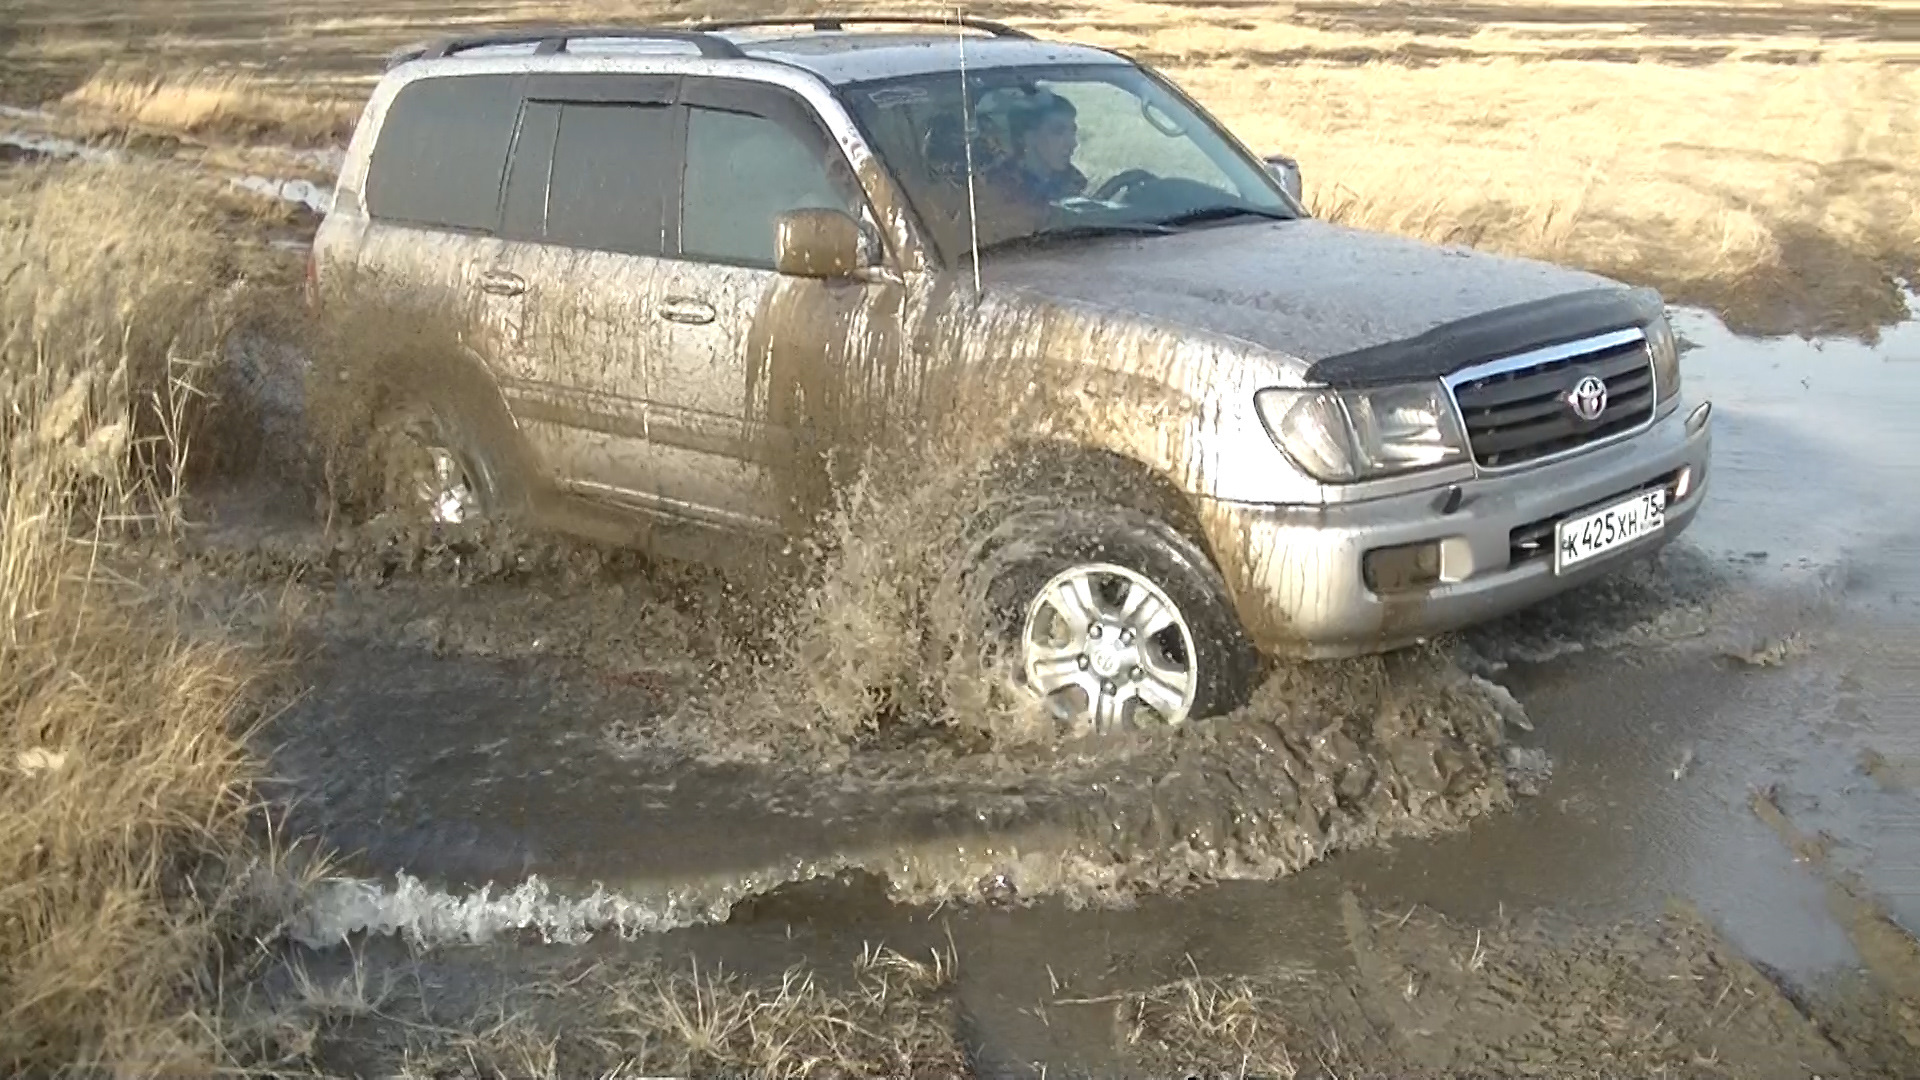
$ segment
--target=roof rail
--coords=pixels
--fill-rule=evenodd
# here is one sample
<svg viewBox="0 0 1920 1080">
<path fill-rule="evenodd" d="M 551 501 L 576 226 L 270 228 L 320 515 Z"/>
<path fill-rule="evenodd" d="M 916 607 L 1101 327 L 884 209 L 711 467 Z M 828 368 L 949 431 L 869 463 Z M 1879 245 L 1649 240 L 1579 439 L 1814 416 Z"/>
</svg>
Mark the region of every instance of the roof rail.
<svg viewBox="0 0 1920 1080">
<path fill-rule="evenodd" d="M 996 37 L 1027 39 L 1032 36 L 1005 23 L 966 16 L 956 18 L 905 14 L 900 15 L 862 14 L 861 15 L 801 17 L 771 17 L 703 22 L 689 27 L 694 31 L 710 32 L 761 27 L 794 26 L 808 26 L 817 31 L 841 31 L 849 26 L 883 24 L 940 26 L 951 28 L 957 26 L 984 32 Z"/>
<path fill-rule="evenodd" d="M 535 55 L 554 55 L 566 52 L 571 41 L 586 39 L 679 42 L 695 46 L 703 58 L 738 59 L 746 55 L 733 43 L 698 28 L 629 28 L 560 28 L 513 31 L 447 38 L 403 49 L 389 55 L 386 66 L 390 68 L 409 61 L 450 57 L 476 48 L 536 44 Z"/>
</svg>

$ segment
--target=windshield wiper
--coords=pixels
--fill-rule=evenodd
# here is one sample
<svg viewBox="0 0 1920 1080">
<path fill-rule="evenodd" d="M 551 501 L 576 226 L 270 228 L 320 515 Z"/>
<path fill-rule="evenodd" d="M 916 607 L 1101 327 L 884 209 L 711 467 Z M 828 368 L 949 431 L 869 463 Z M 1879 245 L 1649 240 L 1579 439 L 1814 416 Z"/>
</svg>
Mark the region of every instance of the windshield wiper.
<svg viewBox="0 0 1920 1080">
<path fill-rule="evenodd" d="M 1224 204 L 1195 209 L 1158 221 L 1159 225 L 1170 228 L 1178 228 L 1205 223 L 1227 220 L 1239 217 L 1258 217 L 1270 220 L 1285 221 L 1295 220 L 1294 215 L 1283 211 L 1267 209 L 1246 204 Z"/>
<path fill-rule="evenodd" d="M 1055 243 L 1114 236 L 1160 236 L 1173 234 L 1174 230 L 1165 224 L 1149 222 L 1126 222 L 1076 225 L 997 240 L 975 249 L 975 256 L 1010 250 L 1047 246 Z"/>
</svg>

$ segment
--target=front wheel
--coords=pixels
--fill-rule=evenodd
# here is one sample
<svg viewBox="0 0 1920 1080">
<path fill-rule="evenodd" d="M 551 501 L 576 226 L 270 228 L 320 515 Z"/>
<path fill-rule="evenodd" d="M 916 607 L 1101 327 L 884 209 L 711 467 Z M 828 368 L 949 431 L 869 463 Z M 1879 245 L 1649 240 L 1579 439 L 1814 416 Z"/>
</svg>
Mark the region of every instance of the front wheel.
<svg viewBox="0 0 1920 1080">
<path fill-rule="evenodd" d="M 1169 726 L 1230 711 L 1247 701 L 1257 674 L 1258 659 L 1237 618 L 1220 576 L 1201 549 L 1174 529 L 1137 510 L 1114 508 L 1033 510 L 1013 515 L 992 532 L 971 576 L 989 642 L 997 646 L 1015 681 L 1059 722 L 1073 730 L 1103 732 L 1140 727 Z"/>
</svg>

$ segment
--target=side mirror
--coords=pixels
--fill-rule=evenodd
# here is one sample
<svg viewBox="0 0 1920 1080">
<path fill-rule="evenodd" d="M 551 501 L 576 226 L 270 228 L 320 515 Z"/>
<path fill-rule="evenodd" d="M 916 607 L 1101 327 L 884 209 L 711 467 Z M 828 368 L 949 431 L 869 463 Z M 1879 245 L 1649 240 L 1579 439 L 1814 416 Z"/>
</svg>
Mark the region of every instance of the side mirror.
<svg viewBox="0 0 1920 1080">
<path fill-rule="evenodd" d="M 861 267 L 861 232 L 855 220 L 843 212 L 829 209 L 802 209 L 780 215 L 776 221 L 776 268 L 779 273 L 791 276 L 820 279 L 853 277 Z"/>
<path fill-rule="evenodd" d="M 1297 200 L 1302 200 L 1302 181 L 1300 168 L 1296 159 L 1283 155 L 1270 155 L 1264 159 L 1268 170 L 1288 193 Z"/>
</svg>

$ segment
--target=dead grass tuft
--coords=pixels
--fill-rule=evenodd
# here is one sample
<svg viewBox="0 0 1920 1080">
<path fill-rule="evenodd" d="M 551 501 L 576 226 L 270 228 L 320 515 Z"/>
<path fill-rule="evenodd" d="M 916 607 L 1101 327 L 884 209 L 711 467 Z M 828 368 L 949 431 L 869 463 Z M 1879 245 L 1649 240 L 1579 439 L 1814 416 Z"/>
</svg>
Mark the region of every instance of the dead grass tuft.
<svg viewBox="0 0 1920 1080">
<path fill-rule="evenodd" d="M 345 142 L 359 114 L 359 103 L 335 98 L 309 99 L 283 88 L 271 86 L 246 73 L 215 69 L 164 71 L 138 66 L 107 65 L 63 98 L 63 103 L 85 118 L 114 130 L 159 132 L 198 136 L 211 135 L 242 139 L 275 138 L 297 144 Z"/>
<path fill-rule="evenodd" d="M 938 1080 L 972 1075 L 961 1045 L 952 990 L 954 955 L 950 948 L 915 957 L 871 947 L 839 979 L 798 967 L 770 977 L 748 977 L 693 963 L 670 969 L 602 964 L 497 992 L 461 993 L 442 1003 L 416 971 L 412 979 L 369 976 L 357 957 L 349 970 L 334 964 L 330 976 L 314 977 L 296 961 L 277 978 L 283 989 L 245 1022 L 264 1052 L 255 1057 L 289 1069 L 334 1072 L 344 1060 L 379 1060 L 385 1074 L 411 1078 L 459 1076 L 545 1080 L 577 1076 L 755 1077 L 776 1080 L 916 1077 Z"/>
<path fill-rule="evenodd" d="M 1178 1070 L 1179 1075 L 1201 1077 L 1260 1077 L 1290 1080 L 1300 1072 L 1293 1048 L 1307 1045 L 1309 1040 L 1288 1022 L 1297 1011 L 1275 997 L 1271 980 L 1209 977 L 1197 974 L 1136 994 L 1124 995 L 1114 1008 L 1120 1046 L 1143 1060 Z"/>
<path fill-rule="evenodd" d="M 868 951 L 856 965 L 850 988 L 830 988 L 814 975 L 797 969 L 785 973 L 776 984 L 757 985 L 717 971 L 703 973 L 697 966 L 609 988 L 609 1025 L 625 1044 L 657 1047 L 649 1066 L 679 1075 L 748 1075 L 778 1078 L 823 1076 L 920 1077 L 956 1076 L 966 1072 L 965 1057 L 955 1037 L 951 1003 L 943 999 L 954 972 L 953 954 L 935 952 L 925 961 L 881 949 Z"/>
<path fill-rule="evenodd" d="M 8 406 L 0 424 L 0 776 L 0 1065 L 10 1074 L 56 1071 L 132 1074 L 207 1069 L 220 1055 L 219 1038 L 194 1009 L 227 942 L 241 927 L 254 767 L 235 729 L 259 663 L 231 645 L 189 640 L 103 567 L 104 545 L 129 527 L 170 527 L 178 521 L 179 485 L 200 402 L 200 381 L 215 357 L 232 295 L 219 244 L 188 197 L 143 171 L 78 168 L 33 173 L 0 213 L 0 380 Z"/>
</svg>

